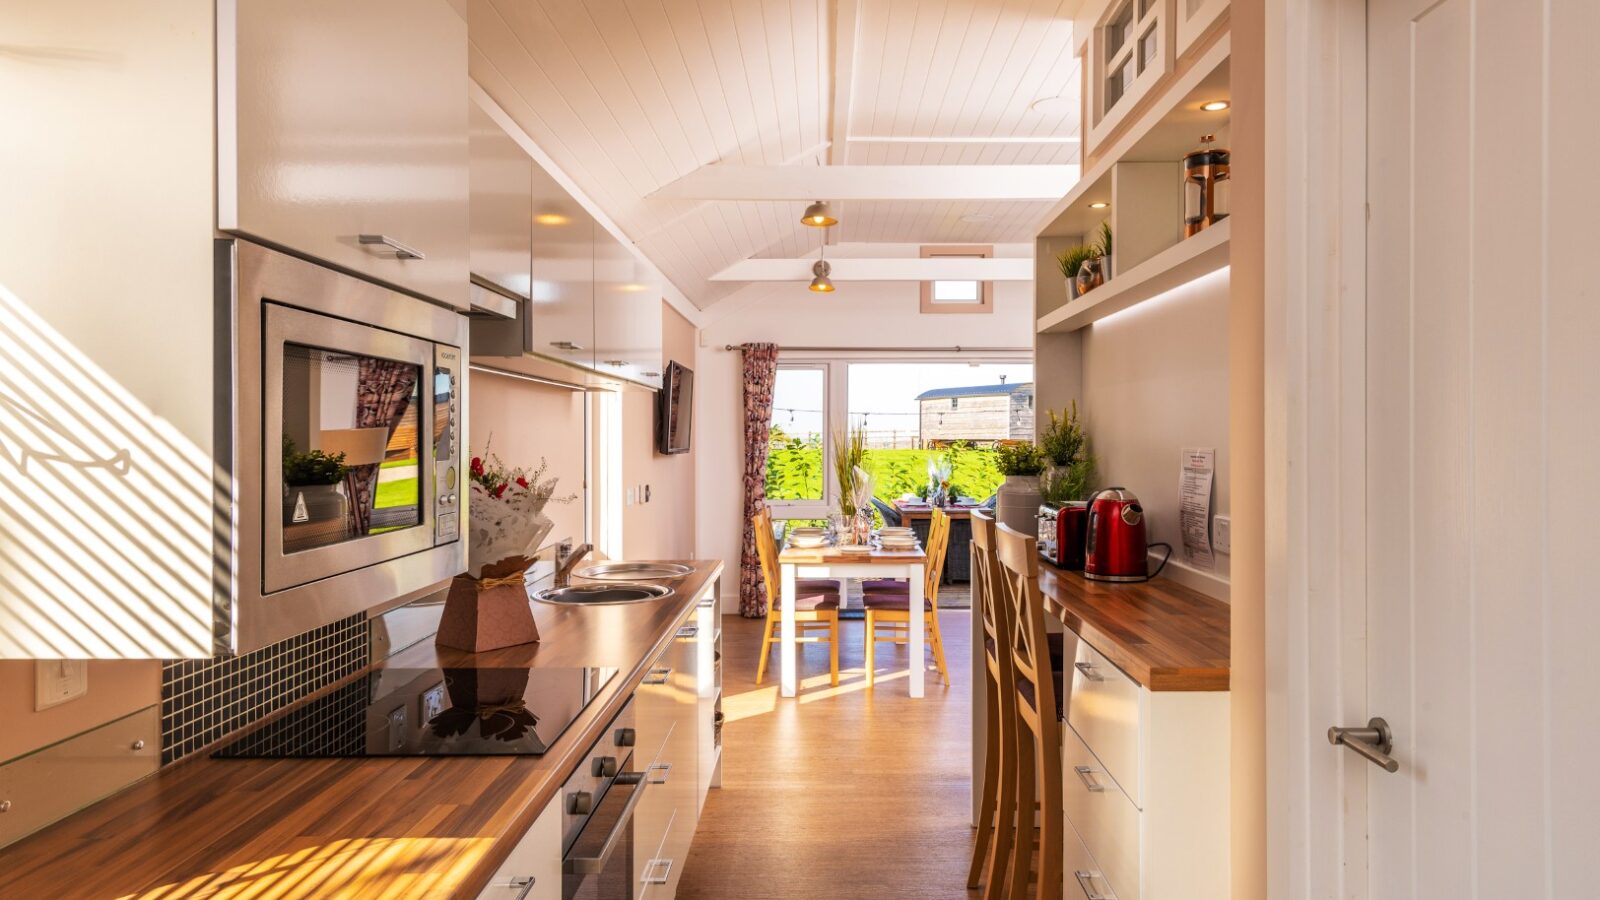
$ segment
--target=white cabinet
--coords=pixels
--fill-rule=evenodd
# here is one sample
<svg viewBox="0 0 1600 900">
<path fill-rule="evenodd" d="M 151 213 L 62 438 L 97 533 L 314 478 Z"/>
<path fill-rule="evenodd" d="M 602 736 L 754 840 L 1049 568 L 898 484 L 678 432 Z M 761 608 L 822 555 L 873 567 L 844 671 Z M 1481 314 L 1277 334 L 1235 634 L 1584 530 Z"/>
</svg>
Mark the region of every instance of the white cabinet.
<svg viewBox="0 0 1600 900">
<path fill-rule="evenodd" d="M 1176 52 L 1179 57 L 1185 56 L 1204 37 L 1229 9 L 1229 0 L 1176 0 Z"/>
<path fill-rule="evenodd" d="M 662 331 L 661 294 L 659 286 L 628 248 L 597 224 L 595 232 L 595 358 L 599 372 L 657 388 L 661 385 L 662 363 Z"/>
<path fill-rule="evenodd" d="M 531 188 L 533 162 L 517 144 L 479 105 L 469 103 L 470 211 L 470 270 L 473 283 L 515 302 L 526 302 L 531 288 L 532 205 Z"/>
<path fill-rule="evenodd" d="M 509 855 L 489 883 L 478 896 L 480 900 L 559 900 L 562 896 L 562 816 L 560 794 L 552 799 Z"/>
<path fill-rule="evenodd" d="M 1089 12 L 1087 17 L 1092 26 L 1088 46 L 1086 94 L 1086 113 L 1088 129 L 1088 149 L 1098 148 L 1154 88 L 1174 70 L 1174 0 L 1112 0 L 1101 4 L 1099 15 Z"/>
<path fill-rule="evenodd" d="M 674 895 L 697 823 L 699 810 L 699 749 L 698 648 L 702 635 L 693 609 L 679 623 L 673 640 L 650 668 L 634 699 L 638 738 L 635 753 L 644 753 L 643 769 L 649 785 L 635 813 L 635 898 L 669 898 Z"/>
<path fill-rule="evenodd" d="M 1114 896 L 1118 900 L 1225 900 L 1229 895 L 1229 694 L 1221 691 L 1150 691 L 1116 668 L 1097 649 L 1068 632 L 1068 649 L 1072 659 L 1063 732 L 1063 805 L 1071 830 L 1067 833 L 1065 869 L 1068 897 Z"/>
<path fill-rule="evenodd" d="M 217 7 L 217 224 L 220 229 L 245 235 L 462 309 L 468 308 L 468 232 L 467 45 L 465 21 L 448 0 L 353 0 L 333 4 L 314 0 L 219 0 Z"/>
<path fill-rule="evenodd" d="M 534 166 L 532 176 L 533 239 L 531 299 L 525 319 L 524 350 L 587 368 L 594 367 L 595 315 L 594 220 L 584 208 L 565 191 L 557 181 L 540 167 Z"/>
</svg>

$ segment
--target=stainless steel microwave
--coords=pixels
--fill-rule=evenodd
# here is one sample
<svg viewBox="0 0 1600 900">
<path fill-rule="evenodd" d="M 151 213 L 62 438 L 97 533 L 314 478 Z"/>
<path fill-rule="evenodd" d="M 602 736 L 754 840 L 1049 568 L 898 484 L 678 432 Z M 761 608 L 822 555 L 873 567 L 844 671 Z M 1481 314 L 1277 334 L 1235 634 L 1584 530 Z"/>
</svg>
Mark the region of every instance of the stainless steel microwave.
<svg viewBox="0 0 1600 900">
<path fill-rule="evenodd" d="M 463 486 L 466 318 L 452 310 L 241 239 L 217 241 L 218 323 L 230 329 L 232 395 L 220 404 L 216 431 L 218 538 L 217 645 L 222 652 L 246 652 L 359 613 L 383 610 L 437 589 L 466 568 L 462 535 L 467 493 Z"/>
</svg>

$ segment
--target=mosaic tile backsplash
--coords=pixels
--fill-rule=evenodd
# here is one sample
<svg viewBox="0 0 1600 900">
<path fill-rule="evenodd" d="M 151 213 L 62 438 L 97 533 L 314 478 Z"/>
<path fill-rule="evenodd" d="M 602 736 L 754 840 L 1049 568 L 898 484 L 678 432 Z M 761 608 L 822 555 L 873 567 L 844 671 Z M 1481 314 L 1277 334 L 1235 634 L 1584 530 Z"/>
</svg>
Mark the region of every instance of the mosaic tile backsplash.
<svg viewBox="0 0 1600 900">
<path fill-rule="evenodd" d="M 247 654 L 209 659 L 165 661 L 162 674 L 162 765 L 176 761 L 368 665 L 370 652 L 370 624 L 366 616 L 358 614 Z"/>
</svg>

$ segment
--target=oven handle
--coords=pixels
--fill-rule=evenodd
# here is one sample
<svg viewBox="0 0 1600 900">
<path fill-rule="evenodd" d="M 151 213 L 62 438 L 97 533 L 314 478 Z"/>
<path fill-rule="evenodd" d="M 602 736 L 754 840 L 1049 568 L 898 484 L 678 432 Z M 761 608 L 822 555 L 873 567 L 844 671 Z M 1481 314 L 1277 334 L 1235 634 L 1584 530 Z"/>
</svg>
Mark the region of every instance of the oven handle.
<svg viewBox="0 0 1600 900">
<path fill-rule="evenodd" d="M 593 856 L 568 855 L 564 861 L 564 872 L 568 874 L 593 875 L 602 871 L 631 824 L 632 815 L 649 782 L 643 772 L 625 772 L 617 776 L 610 790 L 614 790 L 619 786 L 632 786 L 633 790 L 611 830 L 598 853 Z M 582 832 L 575 843 L 582 841 Z"/>
</svg>

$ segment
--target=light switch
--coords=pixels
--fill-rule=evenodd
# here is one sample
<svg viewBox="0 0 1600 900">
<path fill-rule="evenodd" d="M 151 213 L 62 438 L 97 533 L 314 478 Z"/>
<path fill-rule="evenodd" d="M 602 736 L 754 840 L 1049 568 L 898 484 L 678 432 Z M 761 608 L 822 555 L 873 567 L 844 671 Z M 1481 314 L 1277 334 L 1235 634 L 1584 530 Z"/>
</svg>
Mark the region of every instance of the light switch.
<svg viewBox="0 0 1600 900">
<path fill-rule="evenodd" d="M 39 711 L 80 698 L 87 693 L 87 660 L 37 660 L 36 665 L 36 697 L 35 710 Z"/>
<path fill-rule="evenodd" d="M 1213 521 L 1213 544 L 1216 552 L 1222 554 L 1230 554 L 1231 546 L 1231 521 L 1229 517 L 1224 515 L 1215 515 Z"/>
</svg>

